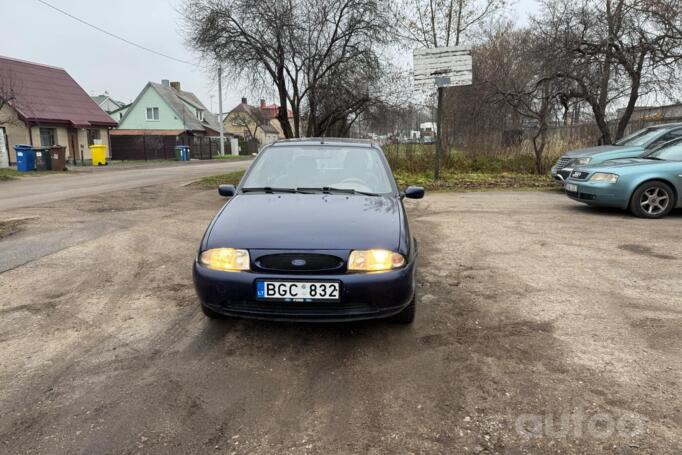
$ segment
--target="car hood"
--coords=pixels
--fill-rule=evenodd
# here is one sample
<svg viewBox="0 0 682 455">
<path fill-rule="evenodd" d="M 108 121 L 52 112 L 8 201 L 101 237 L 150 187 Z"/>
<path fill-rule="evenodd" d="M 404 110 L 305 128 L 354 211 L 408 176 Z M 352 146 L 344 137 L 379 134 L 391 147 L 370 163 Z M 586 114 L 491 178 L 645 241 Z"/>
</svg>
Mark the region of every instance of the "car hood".
<svg viewBox="0 0 682 455">
<path fill-rule="evenodd" d="M 383 248 L 395 250 L 399 247 L 401 228 L 403 218 L 400 200 L 396 197 L 347 195 L 300 194 L 247 194 L 234 196 L 218 215 L 210 228 L 205 248 L 230 247 L 249 249 L 354 249 Z"/>
<path fill-rule="evenodd" d="M 622 153 L 637 152 L 642 152 L 644 149 L 638 146 L 627 146 L 607 145 L 602 146 L 598 146 L 572 150 L 562 156 L 567 157 L 575 158 L 582 157 L 589 157 L 603 153 L 614 152 Z"/>
<path fill-rule="evenodd" d="M 679 166 L 679 162 L 634 158 L 617 159 L 606 161 L 598 165 L 581 167 L 579 170 L 593 173 L 596 172 L 602 172 L 624 174 L 633 174 L 648 171 L 662 169 L 667 169 L 671 167 Z"/>
</svg>

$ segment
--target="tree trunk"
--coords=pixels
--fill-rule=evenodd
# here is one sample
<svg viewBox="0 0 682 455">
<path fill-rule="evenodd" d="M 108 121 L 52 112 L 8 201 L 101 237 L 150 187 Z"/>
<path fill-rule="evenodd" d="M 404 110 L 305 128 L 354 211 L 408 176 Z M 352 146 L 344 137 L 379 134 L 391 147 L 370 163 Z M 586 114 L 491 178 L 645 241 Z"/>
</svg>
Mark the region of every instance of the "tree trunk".
<svg viewBox="0 0 682 455">
<path fill-rule="evenodd" d="M 281 126 L 283 132 L 286 138 L 292 138 L 293 134 L 291 126 L 289 122 L 287 104 L 287 91 L 284 70 L 284 66 L 277 67 L 277 85 L 280 101 L 277 118 Z"/>
</svg>

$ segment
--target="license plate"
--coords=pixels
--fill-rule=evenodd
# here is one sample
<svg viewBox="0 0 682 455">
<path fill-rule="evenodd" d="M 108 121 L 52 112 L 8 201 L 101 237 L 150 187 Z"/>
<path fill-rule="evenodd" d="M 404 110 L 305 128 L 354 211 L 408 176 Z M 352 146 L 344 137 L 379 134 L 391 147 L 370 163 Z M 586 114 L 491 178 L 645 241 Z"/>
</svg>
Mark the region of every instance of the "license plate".
<svg viewBox="0 0 682 455">
<path fill-rule="evenodd" d="M 312 301 L 316 300 L 333 301 L 339 301 L 340 287 L 339 282 L 305 282 L 283 281 L 258 281 L 256 284 L 256 299 L 271 300 L 298 301 Z"/>
<path fill-rule="evenodd" d="M 578 188 L 576 184 L 568 183 L 567 183 L 565 187 L 565 190 L 569 192 L 577 193 L 578 192 Z"/>
</svg>

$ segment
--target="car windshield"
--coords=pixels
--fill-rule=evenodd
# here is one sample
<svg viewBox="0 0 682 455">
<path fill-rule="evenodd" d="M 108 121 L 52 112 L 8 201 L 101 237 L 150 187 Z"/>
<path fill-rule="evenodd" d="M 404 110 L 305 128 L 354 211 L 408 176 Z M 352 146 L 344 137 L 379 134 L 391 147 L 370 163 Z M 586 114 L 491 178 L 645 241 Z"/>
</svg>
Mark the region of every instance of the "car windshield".
<svg viewBox="0 0 682 455">
<path fill-rule="evenodd" d="M 242 191 L 256 190 L 281 191 L 297 190 L 304 192 L 326 191 L 355 192 L 378 194 L 390 193 L 394 191 L 390 176 L 378 150 L 373 148 L 326 145 L 322 146 L 280 146 L 267 148 L 263 150 L 242 184 Z"/>
<path fill-rule="evenodd" d="M 631 135 L 627 136 L 619 141 L 615 143 L 615 145 L 626 146 L 643 146 L 647 144 L 652 140 L 656 138 L 663 130 L 660 128 L 646 128 L 636 132 Z"/>
<path fill-rule="evenodd" d="M 648 159 L 653 159 L 671 161 L 682 161 L 682 141 L 676 141 L 676 142 L 665 145 L 650 153 L 642 157 Z"/>
</svg>

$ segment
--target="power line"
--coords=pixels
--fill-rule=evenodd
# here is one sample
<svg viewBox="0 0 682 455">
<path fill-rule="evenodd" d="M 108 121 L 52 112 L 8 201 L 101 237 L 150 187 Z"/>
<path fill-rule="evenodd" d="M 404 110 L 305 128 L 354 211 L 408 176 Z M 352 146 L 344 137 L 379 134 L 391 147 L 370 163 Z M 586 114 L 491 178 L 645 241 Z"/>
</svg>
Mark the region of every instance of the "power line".
<svg viewBox="0 0 682 455">
<path fill-rule="evenodd" d="M 75 16 L 43 0 L 37 0 L 38 2 L 71 18 L 79 22 L 105 34 L 122 41 L 128 44 L 157 55 L 163 57 L 185 64 L 192 65 L 192 63 L 184 60 L 179 59 L 163 53 L 154 50 L 134 42 L 115 34 L 101 28 Z"/>
</svg>

